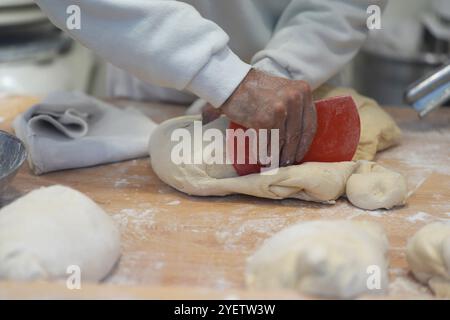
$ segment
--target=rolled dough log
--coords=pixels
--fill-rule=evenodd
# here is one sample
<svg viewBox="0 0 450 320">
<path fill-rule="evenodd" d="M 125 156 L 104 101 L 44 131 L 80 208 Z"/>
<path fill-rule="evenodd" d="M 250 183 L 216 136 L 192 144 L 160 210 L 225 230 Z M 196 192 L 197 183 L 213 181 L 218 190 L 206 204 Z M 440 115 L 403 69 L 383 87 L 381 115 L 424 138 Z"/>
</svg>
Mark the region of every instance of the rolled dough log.
<svg viewBox="0 0 450 320">
<path fill-rule="evenodd" d="M 450 223 L 446 222 L 434 222 L 423 227 L 408 241 L 407 250 L 407 259 L 410 267 L 415 277 L 421 282 L 428 285 L 438 297 L 450 299 Z"/>
<path fill-rule="evenodd" d="M 347 190 L 352 203 L 364 209 L 390 208 L 395 205 L 400 205 L 404 203 L 406 196 L 406 185 L 402 176 L 372 163 L 366 165 L 365 162 L 315 163 L 307 163 L 277 169 L 277 173 L 272 175 L 256 174 L 241 177 L 237 177 L 232 165 L 228 164 L 215 164 L 205 160 L 200 164 L 175 164 L 171 157 L 172 151 L 180 141 L 172 141 L 171 136 L 175 129 L 183 128 L 189 130 L 191 137 L 202 138 L 194 135 L 194 120 L 200 121 L 200 116 L 186 116 L 169 120 L 161 124 L 152 135 L 150 143 L 150 151 L 152 167 L 161 180 L 180 191 L 191 195 L 204 196 L 221 196 L 233 194 L 243 194 L 272 199 L 279 199 L 292 198 L 310 201 L 333 203 L 336 199 L 345 194 L 347 182 L 353 173 L 361 166 L 369 168 L 364 170 L 365 177 L 377 182 L 368 184 L 355 178 Z M 212 128 L 220 130 L 225 138 L 225 130 L 230 122 L 224 117 L 222 117 L 203 127 L 204 131 Z M 197 141 L 191 145 L 192 159 L 203 152 L 210 142 Z M 370 193 L 379 191 L 370 187 L 383 188 L 384 196 L 375 199 Z M 364 188 L 370 195 L 360 195 L 359 188 Z M 226 141 L 220 141 L 224 145 Z M 373 169 L 374 175 L 370 175 Z M 397 179 L 397 183 L 391 182 Z"/>
<path fill-rule="evenodd" d="M 119 231 L 110 217 L 95 203 L 85 195 L 70 188 L 56 185 L 50 187 L 37 189 L 20 198 L 0 210 L 0 279 L 25 280 L 47 279 L 47 280 L 68 278 L 67 270 L 69 266 L 77 266 L 81 272 L 81 281 L 97 281 L 103 279 L 113 267 L 120 255 L 120 238 Z"/>
<path fill-rule="evenodd" d="M 283 230 L 266 241 L 252 256 L 248 258 L 246 270 L 246 283 L 249 288 L 260 290 L 282 289 L 280 288 L 292 289 L 304 294 L 333 298 L 354 298 L 361 294 L 368 293 L 380 294 L 386 292 L 388 281 L 388 262 L 387 258 L 388 240 L 381 226 L 375 223 L 367 222 L 339 221 L 313 221 L 296 224 Z"/>
</svg>

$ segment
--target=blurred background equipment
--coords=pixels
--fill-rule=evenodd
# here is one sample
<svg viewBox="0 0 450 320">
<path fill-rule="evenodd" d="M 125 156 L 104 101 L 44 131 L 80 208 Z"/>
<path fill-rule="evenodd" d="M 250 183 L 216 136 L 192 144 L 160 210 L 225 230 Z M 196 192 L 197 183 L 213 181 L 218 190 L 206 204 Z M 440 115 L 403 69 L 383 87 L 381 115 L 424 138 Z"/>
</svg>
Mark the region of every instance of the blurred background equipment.
<svg viewBox="0 0 450 320">
<path fill-rule="evenodd" d="M 405 90 L 412 84 L 446 64 L 450 57 L 450 1 L 446 0 L 422 1 L 398 0 L 390 2 L 383 17 L 381 30 L 372 30 L 366 45 L 354 61 L 353 70 L 353 86 L 362 93 L 378 100 L 382 105 L 403 105 Z"/>
<path fill-rule="evenodd" d="M 341 75 L 341 85 L 350 86 L 385 105 L 405 105 L 405 91 L 426 75 L 430 75 L 450 61 L 450 0 L 397 0 L 390 1 L 382 17 L 382 30 L 371 30 L 367 42 L 356 58 Z M 0 0 L 0 93 L 35 95 L 43 96 L 54 90 L 76 90 L 83 91 L 98 97 L 107 96 L 106 83 L 106 62 L 98 58 L 91 52 L 54 27 L 32 0 Z M 409 104 L 415 103 L 415 99 L 408 99 Z"/>
<path fill-rule="evenodd" d="M 424 117 L 429 113 L 450 100 L 450 61 L 442 67 L 426 75 L 426 76 L 410 86 L 406 92 L 405 97 L 406 102 L 414 107 L 419 114 L 420 117 Z"/>
<path fill-rule="evenodd" d="M 450 57 L 449 60 L 441 67 L 428 73 L 422 78 L 410 86 L 406 92 L 405 97 L 405 101 L 416 109 L 421 117 L 425 116 L 430 112 L 449 101 L 450 97 Z M 443 55 L 443 57 L 449 56 L 450 52 L 450 1 L 434 0 L 432 3 L 433 14 L 425 14 L 423 21 L 425 28 L 425 39 L 424 44 L 427 51 Z"/>
<path fill-rule="evenodd" d="M 59 30 L 54 27 L 32 0 L 1 0 L 0 5 L 0 93 L 8 94 L 45 95 L 54 90 L 78 90 L 85 91 L 89 89 L 94 59 L 92 54 L 80 45 L 76 43 Z"/>
<path fill-rule="evenodd" d="M 25 146 L 21 140 L 10 134 L 6 132 L 0 130 L 0 193 L 2 193 L 14 178 L 21 165 L 23 164 L 27 157 L 27 154 Z"/>
</svg>

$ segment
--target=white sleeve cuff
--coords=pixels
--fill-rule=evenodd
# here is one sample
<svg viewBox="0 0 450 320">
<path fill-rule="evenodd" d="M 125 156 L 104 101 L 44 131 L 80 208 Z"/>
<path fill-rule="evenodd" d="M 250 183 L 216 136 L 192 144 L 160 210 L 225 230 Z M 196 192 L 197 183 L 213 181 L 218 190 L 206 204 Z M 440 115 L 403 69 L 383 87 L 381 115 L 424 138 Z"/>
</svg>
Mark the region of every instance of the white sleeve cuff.
<svg viewBox="0 0 450 320">
<path fill-rule="evenodd" d="M 290 74 L 286 68 L 284 68 L 270 58 L 265 58 L 255 63 L 254 64 L 254 68 L 274 76 L 290 79 L 293 79 L 292 75 Z"/>
<path fill-rule="evenodd" d="M 220 107 L 232 94 L 246 76 L 252 67 L 245 63 L 227 47 L 226 48 L 215 54 L 186 87 L 185 88 L 211 104 L 216 108 Z"/>
</svg>

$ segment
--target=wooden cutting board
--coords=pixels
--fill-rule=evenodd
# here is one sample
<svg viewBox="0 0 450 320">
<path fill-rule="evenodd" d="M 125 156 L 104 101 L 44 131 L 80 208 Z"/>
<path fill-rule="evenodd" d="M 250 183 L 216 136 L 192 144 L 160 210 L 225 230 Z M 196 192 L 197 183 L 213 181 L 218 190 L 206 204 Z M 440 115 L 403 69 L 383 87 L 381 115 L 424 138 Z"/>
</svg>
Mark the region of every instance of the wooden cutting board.
<svg viewBox="0 0 450 320">
<path fill-rule="evenodd" d="M 244 196 L 210 197 L 204 198 L 187 196 L 162 183 L 152 171 L 148 158 L 76 170 L 71 170 L 35 177 L 24 164 L 11 187 L 2 197 L 3 205 L 37 187 L 58 184 L 64 184 L 84 192 L 102 206 L 120 226 L 122 233 L 122 258 L 112 273 L 102 284 L 84 284 L 82 291 L 68 291 L 63 283 L 0 283 L 0 298 L 113 298 L 250 298 L 302 298 L 298 294 L 291 292 L 248 292 L 244 287 L 245 259 L 266 239 L 283 228 L 300 221 L 346 219 L 377 221 L 385 227 L 391 244 L 390 293 L 388 298 L 431 298 L 428 289 L 416 283 L 409 274 L 404 250 L 408 238 L 426 223 L 450 218 L 450 108 L 438 110 L 423 120 L 419 120 L 413 110 L 402 108 L 387 108 L 388 112 L 395 118 L 404 132 L 402 145 L 378 154 L 379 163 L 403 173 L 407 177 L 411 194 L 407 206 L 394 210 L 364 211 L 349 205 L 346 200 L 340 200 L 334 205 L 323 205 L 294 200 L 273 201 Z M 37 100 L 27 97 L 0 98 L 0 129 L 11 131 L 11 120 Z M 185 107 L 122 101 L 113 101 L 120 106 L 134 105 L 158 122 L 184 113 Z"/>
</svg>

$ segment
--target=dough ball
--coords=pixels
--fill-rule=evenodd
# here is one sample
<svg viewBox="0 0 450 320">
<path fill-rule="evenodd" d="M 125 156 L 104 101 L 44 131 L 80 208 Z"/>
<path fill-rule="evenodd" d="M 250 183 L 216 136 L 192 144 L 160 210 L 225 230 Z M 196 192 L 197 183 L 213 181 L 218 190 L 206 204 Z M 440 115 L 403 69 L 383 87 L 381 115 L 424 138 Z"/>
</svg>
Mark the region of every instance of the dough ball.
<svg viewBox="0 0 450 320">
<path fill-rule="evenodd" d="M 382 208 L 389 209 L 404 204 L 407 197 L 407 185 L 403 176 L 396 172 L 384 168 L 372 162 L 363 162 L 353 175 L 352 174 L 347 182 L 346 191 L 347 197 L 352 204 L 360 208 L 368 210 L 373 210 Z"/>
<path fill-rule="evenodd" d="M 436 222 L 427 225 L 421 229 L 408 241 L 407 250 L 407 259 L 410 267 L 416 279 L 425 284 L 429 285 L 436 295 L 442 298 L 450 298 L 450 223 Z"/>
<path fill-rule="evenodd" d="M 246 282 L 248 287 L 255 289 L 279 289 L 284 288 L 296 290 L 305 294 L 334 298 L 353 298 L 364 293 L 382 293 L 386 291 L 388 280 L 387 270 L 388 264 L 387 257 L 388 241 L 383 230 L 378 224 L 367 222 L 337 221 L 315 221 L 302 223 L 286 228 L 268 240 L 248 259 L 246 271 Z M 370 278 L 373 272 L 377 272 L 378 279 Z"/>
<path fill-rule="evenodd" d="M 110 271 L 119 257 L 120 253 L 120 238 L 119 231 L 110 217 L 94 202 L 82 193 L 67 187 L 57 185 L 35 190 L 22 197 L 0 210 L 0 279 L 22 280 L 51 279 L 65 279 L 69 276 L 66 272 L 68 267 L 74 265 L 80 268 L 82 281 L 97 281 L 103 279 Z"/>
</svg>

